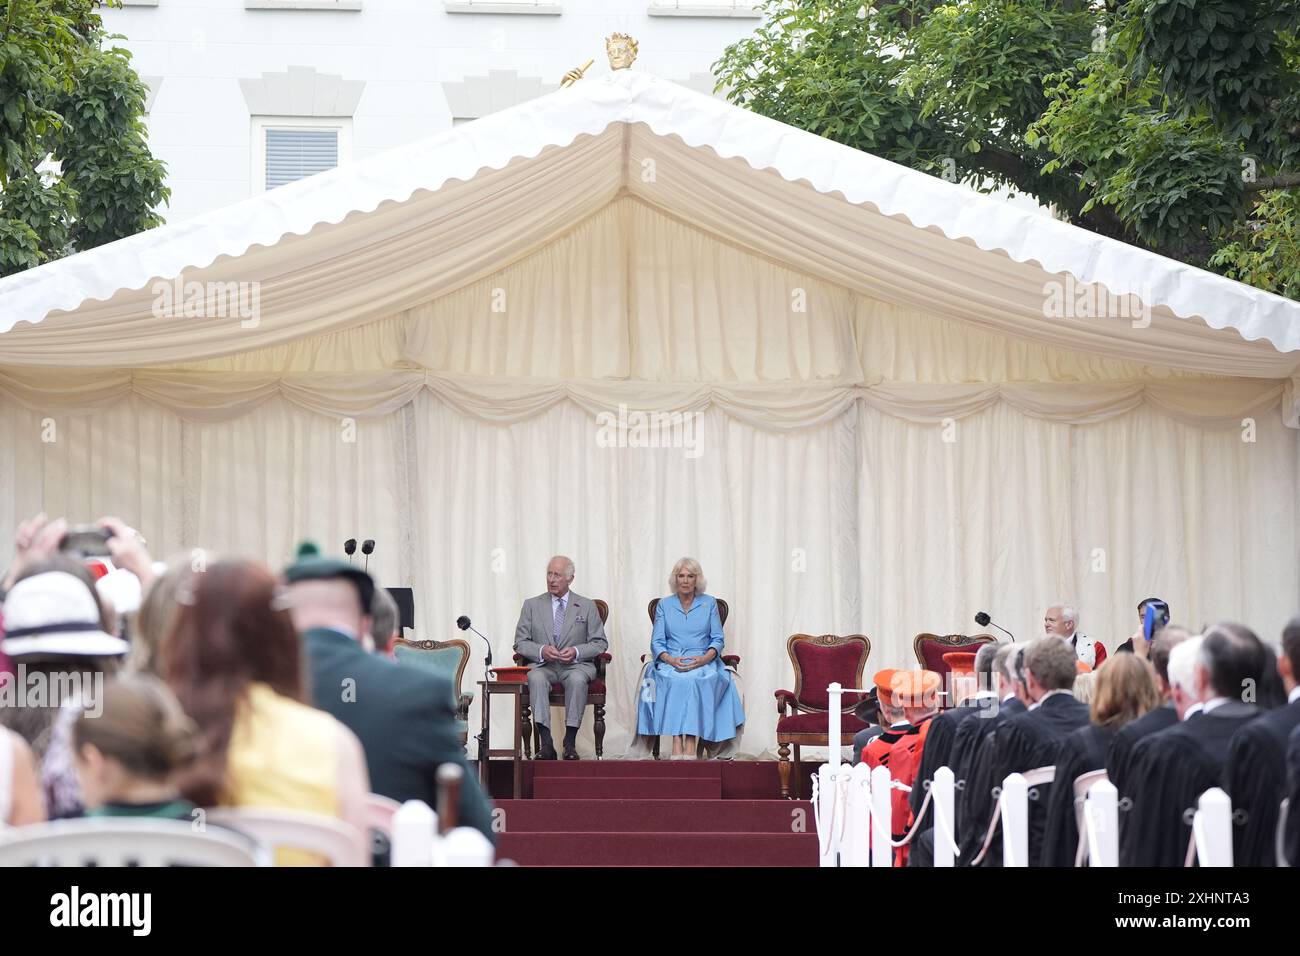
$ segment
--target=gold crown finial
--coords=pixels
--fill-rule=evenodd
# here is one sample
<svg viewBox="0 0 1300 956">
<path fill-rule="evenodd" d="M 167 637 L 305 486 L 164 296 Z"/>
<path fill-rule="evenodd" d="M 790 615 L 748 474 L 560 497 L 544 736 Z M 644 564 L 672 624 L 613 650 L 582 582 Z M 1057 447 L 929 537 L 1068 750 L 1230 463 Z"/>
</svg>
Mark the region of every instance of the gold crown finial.
<svg viewBox="0 0 1300 956">
<path fill-rule="evenodd" d="M 637 41 L 631 36 L 616 32 L 609 36 L 606 40 L 606 50 L 611 70 L 629 69 L 637 56 L 639 46 Z"/>
</svg>

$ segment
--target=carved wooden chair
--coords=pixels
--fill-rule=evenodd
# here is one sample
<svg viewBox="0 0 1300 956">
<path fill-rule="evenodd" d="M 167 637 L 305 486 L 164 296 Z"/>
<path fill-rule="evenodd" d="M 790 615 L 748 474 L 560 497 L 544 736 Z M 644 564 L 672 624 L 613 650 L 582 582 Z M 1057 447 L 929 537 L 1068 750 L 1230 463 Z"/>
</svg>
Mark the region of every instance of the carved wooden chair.
<svg viewBox="0 0 1300 956">
<path fill-rule="evenodd" d="M 588 705 L 592 707 L 594 720 L 593 727 L 596 756 L 599 760 L 603 755 L 603 742 L 606 729 L 605 722 L 606 687 L 606 668 L 613 656 L 603 652 L 591 661 L 596 666 L 596 675 L 588 684 Z M 531 705 L 526 691 L 522 701 L 522 716 L 525 757 L 531 760 L 534 750 L 540 751 L 540 734 L 532 720 Z M 553 682 L 550 689 L 549 706 L 564 706 L 564 688 L 561 682 Z M 609 606 L 603 599 L 593 599 L 603 626 L 608 622 Z M 524 666 L 532 663 L 517 653 L 514 658 L 515 665 Z"/>
<path fill-rule="evenodd" d="M 943 660 L 943 655 L 956 651 L 976 652 L 982 644 L 997 643 L 997 638 L 993 635 L 985 633 L 973 635 L 920 633 L 914 638 L 913 649 L 921 669 L 932 671 L 939 674 L 942 682 L 941 687 L 949 687 L 948 674 L 952 668 Z M 945 709 L 952 706 L 952 699 L 944 696 L 942 705 Z"/>
<path fill-rule="evenodd" d="M 720 622 L 724 630 L 729 614 L 729 605 L 724 599 L 715 598 L 719 614 Z M 741 659 L 739 655 L 722 655 L 723 665 L 738 671 Z M 648 603 L 647 612 L 653 628 L 657 608 L 661 599 L 656 597 Z M 660 737 L 656 736 L 652 745 L 653 759 L 660 760 Z M 649 654 L 642 654 L 641 662 L 644 667 L 649 658 Z"/>
<path fill-rule="evenodd" d="M 452 684 L 456 714 L 457 729 L 462 745 L 466 745 L 468 737 L 468 712 L 475 694 L 461 691 L 461 683 L 471 651 L 469 643 L 459 638 L 443 642 L 428 640 L 416 640 L 397 637 L 393 639 L 391 652 L 394 659 L 403 664 L 427 670 L 447 678 Z"/>
<path fill-rule="evenodd" d="M 778 767 L 782 797 L 791 798 L 790 746 L 794 747 L 794 768 L 799 790 L 803 788 L 800 746 L 827 746 L 829 729 L 829 698 L 826 687 L 835 681 L 847 688 L 861 687 L 863 674 L 871 648 L 870 639 L 864 635 L 823 635 L 795 634 L 788 639 L 787 649 L 795 676 L 795 691 L 776 690 L 777 712 Z M 841 700 L 841 745 L 851 745 L 855 734 L 868 726 L 853 713 L 863 694 L 845 693 Z"/>
</svg>

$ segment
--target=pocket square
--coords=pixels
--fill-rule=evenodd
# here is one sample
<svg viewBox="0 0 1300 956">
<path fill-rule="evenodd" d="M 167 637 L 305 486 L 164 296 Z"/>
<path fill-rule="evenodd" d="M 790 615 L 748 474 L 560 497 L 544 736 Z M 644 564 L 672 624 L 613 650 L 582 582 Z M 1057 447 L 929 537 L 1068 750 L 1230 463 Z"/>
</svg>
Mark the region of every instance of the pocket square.
<svg viewBox="0 0 1300 956">
<path fill-rule="evenodd" d="M 586 624 L 586 618 L 580 614 L 575 618 L 575 624 Z"/>
</svg>

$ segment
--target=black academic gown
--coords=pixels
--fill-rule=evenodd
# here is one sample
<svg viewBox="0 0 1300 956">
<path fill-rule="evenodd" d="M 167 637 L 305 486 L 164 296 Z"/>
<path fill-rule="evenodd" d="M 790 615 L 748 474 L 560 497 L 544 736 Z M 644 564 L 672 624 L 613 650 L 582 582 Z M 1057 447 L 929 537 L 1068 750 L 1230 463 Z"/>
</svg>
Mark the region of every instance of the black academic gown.
<svg viewBox="0 0 1300 956">
<path fill-rule="evenodd" d="M 1130 816 L 1129 810 L 1132 801 L 1131 766 L 1134 749 L 1139 741 L 1179 723 L 1177 713 L 1172 703 L 1167 703 L 1150 711 L 1121 728 L 1112 740 L 1105 762 L 1109 782 L 1116 787 L 1119 799 L 1119 842 L 1123 845 Z"/>
<path fill-rule="evenodd" d="M 1121 798 L 1130 794 L 1127 788 L 1133 749 L 1139 741 L 1153 734 L 1178 724 L 1177 713 L 1173 705 L 1167 703 L 1150 711 L 1127 724 L 1116 733 L 1110 745 L 1105 764 L 1109 780 L 1117 789 Z"/>
<path fill-rule="evenodd" d="M 1195 807 L 1201 794 L 1212 787 L 1226 787 L 1225 772 L 1231 737 L 1261 714 L 1257 706 L 1230 700 L 1210 712 L 1198 714 L 1140 741 L 1134 749 L 1130 768 L 1132 804 L 1120 848 L 1122 866 L 1183 867 L 1191 833 L 1190 823 L 1184 822 L 1185 811 Z"/>
<path fill-rule="evenodd" d="M 1293 867 L 1300 867 L 1300 727 L 1291 732 L 1288 744 L 1286 759 L 1288 784 L 1287 791 L 1289 802 L 1289 810 L 1286 831 L 1284 835 L 1284 846 L 1289 865 Z"/>
<path fill-rule="evenodd" d="M 1074 781 L 1081 775 L 1104 768 L 1108 749 L 1116 733 L 1114 729 L 1100 727 L 1091 723 L 1068 734 L 1061 743 L 1055 760 L 1056 776 L 1048 802 L 1042 861 L 1042 866 L 1073 867 L 1080 837 L 1075 810 Z"/>
<path fill-rule="evenodd" d="M 995 784 L 992 739 L 998 728 L 1008 720 L 1026 712 L 1026 705 L 1014 697 L 1000 704 L 996 712 L 981 711 L 979 716 L 963 722 L 959 727 L 953 746 L 954 774 L 959 783 L 956 802 L 957 832 L 961 852 L 959 859 L 960 865 L 967 865 L 980 850 L 995 803 L 991 791 Z"/>
<path fill-rule="evenodd" d="M 1300 699 L 1284 707 L 1264 713 L 1233 736 L 1229 746 L 1225 777 L 1234 812 L 1234 866 L 1277 866 L 1276 837 L 1279 805 L 1286 793 L 1286 751 L 1290 735 L 1300 724 Z"/>
<path fill-rule="evenodd" d="M 1089 724 L 1089 707 L 1067 693 L 1055 693 L 1043 699 L 1037 707 L 1010 719 L 993 736 L 993 784 L 999 787 L 1008 775 L 1053 765 L 1062 742 L 1072 732 Z M 1029 836 L 1029 866 L 1040 866 L 1046 828 L 1047 808 L 1055 785 L 1043 784 L 1034 788 L 1030 795 L 1028 820 Z M 1002 866 L 1001 840 L 999 833 L 985 858 L 983 866 Z"/>
<path fill-rule="evenodd" d="M 941 766 L 953 767 L 950 761 L 959 725 L 969 718 L 979 717 L 981 700 L 993 702 L 992 698 L 969 698 L 956 707 L 936 715 L 931 721 L 922 754 L 922 758 L 909 799 L 913 815 L 918 814 L 935 773 Z M 932 811 L 927 807 L 924 817 L 923 829 L 932 825 Z"/>
</svg>

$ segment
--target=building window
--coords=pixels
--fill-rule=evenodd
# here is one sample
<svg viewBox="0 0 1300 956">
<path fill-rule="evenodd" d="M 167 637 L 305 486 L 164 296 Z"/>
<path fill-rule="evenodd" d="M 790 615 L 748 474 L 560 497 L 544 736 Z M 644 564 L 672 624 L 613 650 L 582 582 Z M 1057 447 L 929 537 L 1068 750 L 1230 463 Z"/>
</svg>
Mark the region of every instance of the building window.
<svg viewBox="0 0 1300 956">
<path fill-rule="evenodd" d="M 669 16 L 711 18 L 739 18 L 758 19 L 762 17 L 762 10 L 756 7 L 754 0 L 651 0 L 648 11 L 650 16 Z"/>
<path fill-rule="evenodd" d="M 263 192 L 345 164 L 349 159 L 351 134 L 350 120 L 321 121 L 313 118 L 265 117 L 254 119 L 254 167 L 252 179 L 255 192 Z"/>
<path fill-rule="evenodd" d="M 512 14 L 556 16 L 562 14 L 562 6 L 558 3 L 539 0 L 519 0 L 513 3 L 506 0 L 444 0 L 444 8 L 448 14 Z"/>
</svg>

